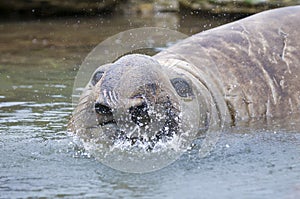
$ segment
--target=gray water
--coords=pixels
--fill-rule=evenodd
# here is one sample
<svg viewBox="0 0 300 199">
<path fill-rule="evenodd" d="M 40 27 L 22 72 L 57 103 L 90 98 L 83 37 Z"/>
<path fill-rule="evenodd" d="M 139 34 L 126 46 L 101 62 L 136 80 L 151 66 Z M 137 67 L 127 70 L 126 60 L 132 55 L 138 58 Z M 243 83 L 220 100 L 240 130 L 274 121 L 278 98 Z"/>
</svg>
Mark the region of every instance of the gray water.
<svg viewBox="0 0 300 199">
<path fill-rule="evenodd" d="M 225 23 L 228 19 L 203 19 L 199 17 L 184 17 L 173 13 L 153 16 L 113 16 L 90 18 L 70 18 L 1 22 L 0 27 L 0 185 L 0 198 L 33 198 L 37 197 L 60 198 L 187 198 L 282 198 L 290 199 L 300 198 L 300 128 L 294 128 L 290 130 L 255 130 L 259 129 L 269 129 L 264 126 L 250 125 L 258 128 L 237 128 L 224 130 L 218 143 L 209 156 L 202 158 L 198 156 L 199 144 L 195 140 L 195 146 L 166 168 L 154 172 L 143 174 L 134 174 L 119 172 L 103 165 L 72 143 L 72 137 L 67 134 L 66 127 L 72 111 L 71 97 L 74 79 L 79 66 L 91 49 L 104 39 L 121 31 L 136 27 L 153 26 L 176 28 L 186 34 L 190 34 Z M 288 120 L 286 126 L 290 125 Z"/>
</svg>

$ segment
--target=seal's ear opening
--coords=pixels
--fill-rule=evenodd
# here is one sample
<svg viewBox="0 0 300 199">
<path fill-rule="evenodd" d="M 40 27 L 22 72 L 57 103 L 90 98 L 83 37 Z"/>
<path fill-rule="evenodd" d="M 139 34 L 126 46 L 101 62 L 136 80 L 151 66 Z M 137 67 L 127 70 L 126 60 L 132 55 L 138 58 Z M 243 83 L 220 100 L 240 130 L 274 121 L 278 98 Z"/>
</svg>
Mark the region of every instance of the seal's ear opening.
<svg viewBox="0 0 300 199">
<path fill-rule="evenodd" d="M 188 81 L 182 78 L 177 77 L 170 80 L 170 81 L 175 90 L 180 97 L 190 97 L 194 96 L 193 90 L 189 83 L 188 82 Z"/>
</svg>

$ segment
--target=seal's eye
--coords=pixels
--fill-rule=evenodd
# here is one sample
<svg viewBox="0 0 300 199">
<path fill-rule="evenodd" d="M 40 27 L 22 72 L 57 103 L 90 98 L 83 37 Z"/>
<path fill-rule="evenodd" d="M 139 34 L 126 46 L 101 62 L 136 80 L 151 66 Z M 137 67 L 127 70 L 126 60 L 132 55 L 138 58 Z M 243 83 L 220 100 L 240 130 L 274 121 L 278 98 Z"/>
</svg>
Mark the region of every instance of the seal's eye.
<svg viewBox="0 0 300 199">
<path fill-rule="evenodd" d="M 179 78 L 175 78 L 170 80 L 177 93 L 180 97 L 185 97 L 194 96 L 193 91 L 189 84 L 185 79 Z"/>
<path fill-rule="evenodd" d="M 148 124 L 150 122 L 150 118 L 148 114 L 148 107 L 145 101 L 141 104 L 133 107 L 130 107 L 129 112 L 130 112 L 132 121 L 136 124 L 140 126 L 144 126 Z"/>
<path fill-rule="evenodd" d="M 91 81 L 92 85 L 95 86 L 102 77 L 104 73 L 103 71 L 97 71 L 93 76 L 93 77 Z"/>
</svg>

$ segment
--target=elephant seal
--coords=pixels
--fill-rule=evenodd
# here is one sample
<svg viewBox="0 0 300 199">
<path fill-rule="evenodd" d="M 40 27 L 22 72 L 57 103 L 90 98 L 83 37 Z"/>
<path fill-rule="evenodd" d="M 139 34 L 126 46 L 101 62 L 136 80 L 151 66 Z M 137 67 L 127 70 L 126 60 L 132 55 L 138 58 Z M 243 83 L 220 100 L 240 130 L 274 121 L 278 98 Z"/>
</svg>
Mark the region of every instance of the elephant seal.
<svg viewBox="0 0 300 199">
<path fill-rule="evenodd" d="M 147 143 L 147 150 L 152 150 L 159 141 L 167 141 L 175 137 L 185 138 L 189 137 L 196 138 L 207 131 L 217 129 L 227 125 L 238 125 L 248 120 L 267 118 L 276 119 L 299 113 L 300 95 L 300 6 L 294 6 L 267 11 L 192 36 L 151 57 L 144 55 L 136 54 L 126 55 L 113 63 L 101 66 L 95 71 L 89 83 L 85 89 L 75 110 L 69 126 L 72 132 L 85 140 L 97 138 L 99 142 L 105 140 L 105 144 L 111 144 L 118 140 L 128 140 L 133 147 L 136 143 Z"/>
</svg>

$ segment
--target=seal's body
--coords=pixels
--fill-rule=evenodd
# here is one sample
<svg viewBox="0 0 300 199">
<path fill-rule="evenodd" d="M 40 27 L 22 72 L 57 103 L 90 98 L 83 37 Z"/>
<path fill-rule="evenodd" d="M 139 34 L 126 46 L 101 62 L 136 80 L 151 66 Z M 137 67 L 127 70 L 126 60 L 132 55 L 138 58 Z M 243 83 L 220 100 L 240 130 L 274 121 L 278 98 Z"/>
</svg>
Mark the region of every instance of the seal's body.
<svg viewBox="0 0 300 199">
<path fill-rule="evenodd" d="M 208 88 L 219 102 L 215 102 L 221 106 L 226 104 L 227 108 L 219 109 L 219 111 L 229 111 L 232 122 L 253 118 L 270 117 L 284 117 L 292 113 L 300 112 L 300 6 L 295 6 L 263 12 L 253 16 L 210 30 L 197 34 L 174 46 L 154 56 L 158 60 L 182 60 L 189 64 L 193 65 L 196 71 L 192 71 Z M 225 113 L 219 113 L 222 115 L 229 115 Z"/>
<path fill-rule="evenodd" d="M 299 112 L 300 96 L 300 6 L 295 6 L 268 11 L 210 30 L 192 36 L 167 49 L 152 57 L 134 54 L 125 56 L 114 63 L 99 67 L 95 72 L 82 95 L 79 104 L 75 110 L 70 124 L 71 130 L 81 137 L 88 139 L 92 137 L 112 141 L 118 138 L 132 140 L 133 144 L 139 141 L 152 143 L 148 146 L 152 149 L 157 141 L 168 139 L 177 135 L 184 137 L 190 136 L 195 137 L 209 129 L 250 119 L 285 117 L 290 114 Z"/>
</svg>

